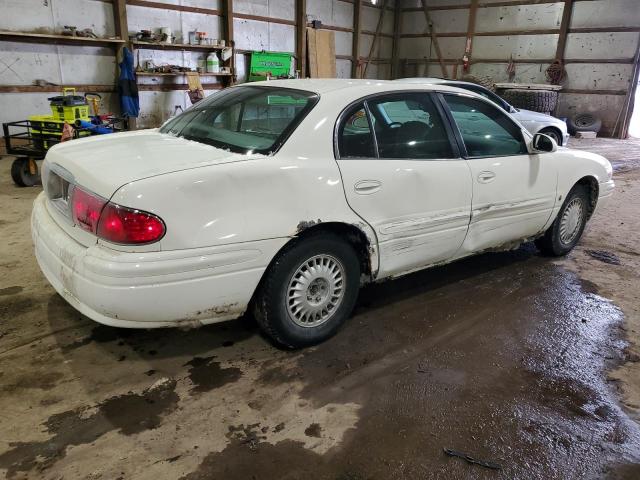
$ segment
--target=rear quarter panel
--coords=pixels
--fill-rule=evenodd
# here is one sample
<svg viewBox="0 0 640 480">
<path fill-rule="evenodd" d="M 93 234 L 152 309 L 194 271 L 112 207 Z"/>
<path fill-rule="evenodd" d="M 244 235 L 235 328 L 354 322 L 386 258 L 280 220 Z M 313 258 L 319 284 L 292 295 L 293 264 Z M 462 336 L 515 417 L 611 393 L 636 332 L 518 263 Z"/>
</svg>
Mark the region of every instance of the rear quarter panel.
<svg viewBox="0 0 640 480">
<path fill-rule="evenodd" d="M 339 110 L 323 105 L 321 100 L 275 156 L 248 157 L 242 161 L 185 170 L 132 182 L 120 188 L 111 199 L 119 204 L 148 211 L 161 217 L 166 222 L 167 232 L 161 243 L 161 250 L 186 249 L 295 236 L 303 229 L 315 224 L 330 221 L 356 225 L 366 234 L 375 250 L 375 234 L 349 207 L 345 198 L 341 176 L 334 158 L 333 145 L 333 126 Z"/>
</svg>

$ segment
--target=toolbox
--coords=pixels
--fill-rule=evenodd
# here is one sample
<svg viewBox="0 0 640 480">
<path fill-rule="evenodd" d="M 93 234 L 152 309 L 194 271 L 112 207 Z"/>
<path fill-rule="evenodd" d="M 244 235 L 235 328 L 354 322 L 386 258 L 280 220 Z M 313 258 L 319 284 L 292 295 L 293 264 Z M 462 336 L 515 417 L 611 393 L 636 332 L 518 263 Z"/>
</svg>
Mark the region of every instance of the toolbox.
<svg viewBox="0 0 640 480">
<path fill-rule="evenodd" d="M 90 121 L 89 106 L 87 101 L 84 96 L 76 95 L 76 88 L 63 88 L 63 95 L 48 98 L 53 117 L 63 122 L 73 123 L 76 119 Z"/>
</svg>

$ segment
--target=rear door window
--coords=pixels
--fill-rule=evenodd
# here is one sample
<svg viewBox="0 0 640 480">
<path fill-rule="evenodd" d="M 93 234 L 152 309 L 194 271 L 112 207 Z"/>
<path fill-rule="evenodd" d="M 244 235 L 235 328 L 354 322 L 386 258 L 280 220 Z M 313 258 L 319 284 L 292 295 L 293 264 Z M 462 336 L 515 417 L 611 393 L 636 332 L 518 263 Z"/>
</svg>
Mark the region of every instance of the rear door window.
<svg viewBox="0 0 640 480">
<path fill-rule="evenodd" d="M 347 112 L 342 123 L 339 128 L 338 135 L 338 149 L 340 158 L 376 158 L 375 145 L 369 119 L 365 108 L 364 103 L 360 103 Z"/>
<path fill-rule="evenodd" d="M 434 159 L 451 158 L 453 154 L 448 136 L 439 112 L 429 95 L 420 93 L 403 93 L 379 97 L 369 100 L 368 104 L 372 117 L 380 158 L 395 159 Z"/>
</svg>

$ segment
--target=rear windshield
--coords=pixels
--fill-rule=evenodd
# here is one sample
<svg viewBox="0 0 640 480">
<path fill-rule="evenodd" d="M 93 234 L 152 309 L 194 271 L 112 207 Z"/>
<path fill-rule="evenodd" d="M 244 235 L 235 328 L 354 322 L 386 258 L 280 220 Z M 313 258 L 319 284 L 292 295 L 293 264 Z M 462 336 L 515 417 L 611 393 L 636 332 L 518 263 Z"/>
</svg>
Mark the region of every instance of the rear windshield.
<svg viewBox="0 0 640 480">
<path fill-rule="evenodd" d="M 284 142 L 305 116 L 318 101 L 318 94 L 299 90 L 274 87 L 249 86 L 228 89 L 207 98 L 182 114 L 172 119 L 161 128 L 160 132 L 207 144 L 239 153 L 259 153 L 268 155 L 274 153 Z"/>
</svg>

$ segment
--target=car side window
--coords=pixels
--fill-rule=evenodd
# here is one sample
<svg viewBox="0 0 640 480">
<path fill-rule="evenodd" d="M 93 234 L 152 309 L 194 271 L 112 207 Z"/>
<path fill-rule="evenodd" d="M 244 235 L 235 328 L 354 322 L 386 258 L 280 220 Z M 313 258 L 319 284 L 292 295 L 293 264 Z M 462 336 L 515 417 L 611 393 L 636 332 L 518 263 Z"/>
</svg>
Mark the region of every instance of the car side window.
<svg viewBox="0 0 640 480">
<path fill-rule="evenodd" d="M 469 157 L 506 156 L 528 154 L 527 146 L 520 127 L 502 112 L 492 105 L 480 100 L 468 97 L 456 95 L 444 95 L 446 102 L 462 136 Z"/>
<path fill-rule="evenodd" d="M 341 158 L 375 158 L 376 156 L 374 140 L 366 110 L 362 102 L 346 113 L 338 131 L 338 150 Z"/>
<path fill-rule="evenodd" d="M 379 157 L 385 159 L 435 159 L 452 158 L 453 154 L 445 126 L 435 105 L 429 95 L 420 93 L 401 93 L 382 97 L 378 97 L 368 101 L 368 105 L 372 116 L 378 148 Z"/>
</svg>

